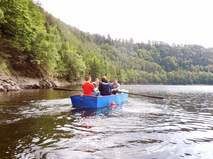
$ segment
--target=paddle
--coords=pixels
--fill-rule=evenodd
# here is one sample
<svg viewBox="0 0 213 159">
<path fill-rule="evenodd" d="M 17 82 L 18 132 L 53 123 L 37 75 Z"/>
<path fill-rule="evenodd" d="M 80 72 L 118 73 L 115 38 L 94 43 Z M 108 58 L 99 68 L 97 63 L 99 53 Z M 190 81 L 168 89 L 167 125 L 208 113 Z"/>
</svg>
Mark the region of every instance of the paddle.
<svg viewBox="0 0 213 159">
<path fill-rule="evenodd" d="M 56 87 L 52 89 L 54 89 L 54 90 L 67 91 L 83 91 L 81 90 L 75 90 L 64 88 L 60 88 Z"/>
<path fill-rule="evenodd" d="M 130 92 L 122 91 L 117 91 L 120 93 L 127 93 L 127 94 L 140 96 L 152 98 L 160 99 L 164 99 L 164 97 L 158 96 L 147 95 L 134 93 Z"/>
<path fill-rule="evenodd" d="M 161 99 L 165 99 L 163 97 L 159 96 L 155 96 L 149 95 L 139 94 L 125 91 L 118 90 L 120 91 L 117 92 L 122 93 L 127 93 L 127 94 L 140 96 L 152 98 Z M 52 89 L 55 89 L 53 90 L 67 91 L 83 91 L 81 90 L 75 90 L 64 88 L 60 88 L 56 87 Z"/>
</svg>

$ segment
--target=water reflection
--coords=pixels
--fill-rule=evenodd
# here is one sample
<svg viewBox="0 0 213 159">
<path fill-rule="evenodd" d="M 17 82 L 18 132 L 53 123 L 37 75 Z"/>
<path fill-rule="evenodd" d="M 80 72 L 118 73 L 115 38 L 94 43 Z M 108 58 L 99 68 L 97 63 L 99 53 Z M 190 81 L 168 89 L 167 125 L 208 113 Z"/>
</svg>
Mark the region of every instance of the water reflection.
<svg viewBox="0 0 213 159">
<path fill-rule="evenodd" d="M 213 141 L 213 118 L 212 114 L 213 106 L 213 87 L 203 86 L 130 86 L 124 86 L 134 92 L 165 96 L 166 100 L 160 100 L 130 96 L 129 100 L 123 107 L 99 109 L 95 110 L 77 109 L 73 109 L 70 105 L 69 92 L 61 92 L 50 90 L 42 90 L 30 91 L 0 95 L 0 154 L 1 158 L 19 158 L 23 159 L 30 158 L 56 159 L 60 158 L 65 159 L 74 158 L 125 158 L 143 158 L 147 159 L 154 158 L 162 159 L 171 158 L 206 158 L 211 159 L 213 155 L 211 148 Z"/>
</svg>

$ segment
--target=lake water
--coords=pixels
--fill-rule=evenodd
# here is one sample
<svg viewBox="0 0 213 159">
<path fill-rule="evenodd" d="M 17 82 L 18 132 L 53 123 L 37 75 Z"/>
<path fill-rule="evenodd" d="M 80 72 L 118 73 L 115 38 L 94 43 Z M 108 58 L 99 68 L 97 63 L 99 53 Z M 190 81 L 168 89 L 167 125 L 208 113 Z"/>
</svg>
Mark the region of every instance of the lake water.
<svg viewBox="0 0 213 159">
<path fill-rule="evenodd" d="M 57 91 L 51 90 L 28 90 L 21 92 L 12 92 L 5 94 L 0 94 L 0 159 L 18 158 L 23 159 L 113 159 L 180 159 L 184 158 L 197 159 L 213 159 L 213 153 L 212 149 L 213 143 L 213 86 L 174 86 L 152 85 L 129 85 L 123 87 L 131 92 L 145 94 L 161 96 L 165 97 L 164 100 L 145 98 L 138 96 L 130 96 L 128 102 L 121 107 L 110 109 L 103 109 L 96 111 L 80 111 L 72 109 L 69 98 L 70 92 Z"/>
</svg>

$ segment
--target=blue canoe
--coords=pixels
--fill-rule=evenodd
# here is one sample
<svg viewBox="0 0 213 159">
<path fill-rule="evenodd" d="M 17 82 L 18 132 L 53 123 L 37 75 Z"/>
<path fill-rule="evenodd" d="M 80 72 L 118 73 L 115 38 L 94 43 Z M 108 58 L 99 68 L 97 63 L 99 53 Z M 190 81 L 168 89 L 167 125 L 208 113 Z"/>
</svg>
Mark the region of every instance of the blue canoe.
<svg viewBox="0 0 213 159">
<path fill-rule="evenodd" d="M 128 94 L 126 93 L 119 93 L 115 95 L 103 96 L 83 96 L 79 95 L 71 96 L 71 101 L 74 108 L 83 108 L 94 109 L 106 107 L 113 105 L 111 104 L 121 105 L 126 102 L 127 102 L 128 98 Z"/>
</svg>

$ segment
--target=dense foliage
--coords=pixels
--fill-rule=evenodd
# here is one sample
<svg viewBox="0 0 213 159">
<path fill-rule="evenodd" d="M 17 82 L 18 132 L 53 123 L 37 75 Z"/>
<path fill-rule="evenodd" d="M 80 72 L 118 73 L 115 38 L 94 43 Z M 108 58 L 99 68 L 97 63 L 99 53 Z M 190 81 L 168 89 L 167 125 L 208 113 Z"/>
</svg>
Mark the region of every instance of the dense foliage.
<svg viewBox="0 0 213 159">
<path fill-rule="evenodd" d="M 112 78 L 118 78 L 121 82 L 137 83 L 190 84 L 213 84 L 213 49 L 208 49 L 195 45 L 177 45 L 171 46 L 161 42 L 150 42 L 149 44 L 139 43 L 134 43 L 132 39 L 128 40 L 113 40 L 110 36 L 106 37 L 98 35 L 92 35 L 78 30 L 65 24 L 44 11 L 39 5 L 33 3 L 32 0 L 0 0 L 0 46 L 6 42 L 8 46 L 4 48 L 10 48 L 15 49 L 18 54 L 25 56 L 32 65 L 37 67 L 43 76 L 53 77 L 66 79 L 72 81 L 77 81 L 82 78 L 85 74 L 91 74 L 93 78 L 106 75 Z M 10 63 L 5 62 L 6 58 L 5 54 L 9 54 L 8 50 L 0 49 L 0 66 L 4 66 L 8 71 Z"/>
</svg>

